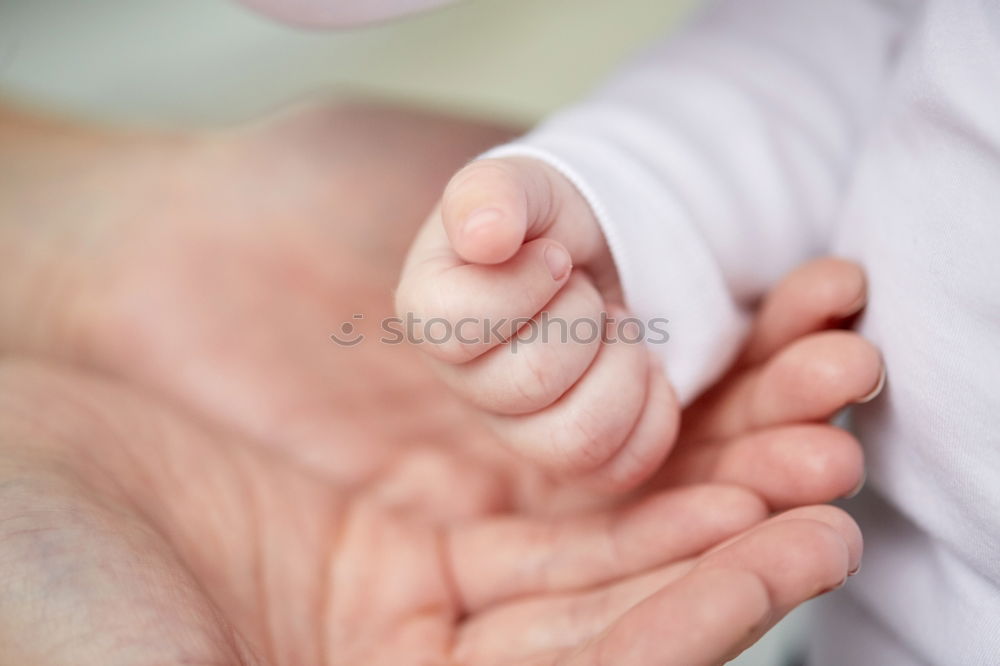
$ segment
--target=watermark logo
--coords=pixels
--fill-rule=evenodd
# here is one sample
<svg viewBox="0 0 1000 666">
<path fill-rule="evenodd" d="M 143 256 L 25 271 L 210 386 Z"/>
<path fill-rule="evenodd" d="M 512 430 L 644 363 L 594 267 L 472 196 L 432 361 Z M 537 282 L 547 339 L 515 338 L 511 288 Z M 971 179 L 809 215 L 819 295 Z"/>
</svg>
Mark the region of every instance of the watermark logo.
<svg viewBox="0 0 1000 666">
<path fill-rule="evenodd" d="M 353 347 L 364 342 L 366 336 L 358 330 L 354 323 L 350 321 L 346 321 L 341 324 L 339 333 L 332 333 L 330 337 L 337 345 L 345 347 Z M 352 316 L 353 320 L 359 321 L 365 319 L 365 314 L 357 313 Z"/>
<path fill-rule="evenodd" d="M 379 320 L 377 342 L 381 344 L 450 345 L 454 344 L 483 346 L 508 345 L 512 353 L 517 353 L 518 346 L 539 341 L 546 343 L 552 342 L 590 344 L 600 339 L 603 343 L 640 344 L 664 344 L 671 339 L 667 328 L 669 320 L 665 318 L 642 319 L 630 316 L 618 319 L 603 312 L 599 318 L 584 318 L 568 319 L 552 316 L 545 310 L 540 315 L 530 318 L 496 319 L 467 317 L 454 321 L 438 317 L 424 319 L 409 313 L 403 316 L 390 317 Z M 363 313 L 355 313 L 350 320 L 344 322 L 330 337 L 337 346 L 352 348 L 365 342 L 370 337 L 360 330 L 360 323 L 367 318 Z"/>
</svg>

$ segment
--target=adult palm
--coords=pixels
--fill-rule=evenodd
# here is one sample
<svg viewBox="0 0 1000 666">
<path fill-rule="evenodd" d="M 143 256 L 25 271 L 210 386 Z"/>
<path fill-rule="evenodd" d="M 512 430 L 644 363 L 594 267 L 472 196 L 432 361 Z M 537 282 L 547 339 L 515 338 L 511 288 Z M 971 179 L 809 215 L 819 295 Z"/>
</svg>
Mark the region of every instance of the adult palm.
<svg viewBox="0 0 1000 666">
<path fill-rule="evenodd" d="M 848 516 L 829 506 L 794 509 L 762 523 L 769 509 L 757 495 L 736 486 L 720 484 L 681 485 L 622 505 L 555 518 L 531 517 L 508 502 L 510 481 L 504 471 L 449 450 L 401 454 L 391 472 L 349 487 L 112 381 L 31 361 L 6 361 L 0 369 L 0 547 L 0 641 L 7 663 L 38 664 L 540 664 L 715 664 L 737 653 L 793 606 L 839 584 L 858 565 L 861 538 Z"/>
<path fill-rule="evenodd" d="M 216 138 L 161 140 L 82 140 L 68 155 L 92 165 L 87 179 L 69 168 L 64 207 L 31 195 L 31 177 L 4 206 L 31 212 L 32 225 L 4 224 L 9 256 L 2 335 L 7 349 L 45 354 L 115 374 L 141 389 L 59 366 L 7 361 L 0 373 L 0 472 L 2 480 L 0 645 L 15 663 L 255 663 L 294 664 L 713 663 L 738 650 L 791 606 L 837 583 L 856 565 L 860 543 L 852 522 L 833 508 L 805 507 L 758 525 L 771 508 L 823 501 L 848 491 L 861 474 L 857 444 L 821 421 L 871 388 L 878 373 L 877 355 L 853 335 L 816 331 L 855 308 L 863 287 L 854 268 L 824 263 L 797 274 L 765 308 L 745 363 L 689 413 L 676 456 L 661 477 L 635 500 L 583 510 L 576 494 L 504 457 L 492 441 L 404 347 L 337 348 L 327 336 L 354 313 L 387 314 L 395 263 L 420 215 L 459 156 L 498 136 L 479 127 L 455 136 L 455 123 L 352 109 Z M 396 219 L 397 210 L 413 211 L 409 227 Z M 436 167 L 413 170 L 418 154 Z"/>
</svg>

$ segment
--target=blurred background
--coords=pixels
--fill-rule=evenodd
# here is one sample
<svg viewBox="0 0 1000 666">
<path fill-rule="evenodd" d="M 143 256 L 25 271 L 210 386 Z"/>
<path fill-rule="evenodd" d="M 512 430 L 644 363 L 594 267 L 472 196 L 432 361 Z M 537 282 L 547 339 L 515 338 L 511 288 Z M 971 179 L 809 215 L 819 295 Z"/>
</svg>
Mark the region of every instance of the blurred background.
<svg viewBox="0 0 1000 666">
<path fill-rule="evenodd" d="M 473 0 L 396 22 L 336 33 L 301 30 L 280 26 L 228 0 L 0 0 L 0 85 L 4 94 L 104 118 L 137 122 L 220 123 L 255 116 L 291 101 L 352 91 L 509 120 L 529 122 L 582 94 L 634 48 L 673 26 L 694 4 L 689 0 Z"/>
<path fill-rule="evenodd" d="M 474 0 L 405 20 L 343 32 L 311 32 L 279 25 L 225 0 L 0 0 L 0 97 L 104 122 L 182 126 L 224 125 L 255 118 L 293 103 L 344 96 L 371 96 L 444 111 L 528 125 L 582 95 L 643 44 L 675 28 L 697 3 L 691 0 Z M 804 608 L 737 661 L 738 666 L 780 666 L 788 663 L 805 625 Z"/>
</svg>

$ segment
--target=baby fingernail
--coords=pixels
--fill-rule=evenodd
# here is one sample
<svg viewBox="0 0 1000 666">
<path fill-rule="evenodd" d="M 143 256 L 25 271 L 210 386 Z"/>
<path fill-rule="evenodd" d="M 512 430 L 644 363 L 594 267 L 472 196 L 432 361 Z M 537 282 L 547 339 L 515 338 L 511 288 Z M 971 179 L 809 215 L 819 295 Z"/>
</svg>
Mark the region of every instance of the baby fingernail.
<svg viewBox="0 0 1000 666">
<path fill-rule="evenodd" d="M 473 211 L 467 218 L 462 227 L 462 235 L 471 237 L 477 235 L 483 230 L 493 225 L 500 220 L 501 216 L 500 211 L 494 208 L 484 208 Z"/>
<path fill-rule="evenodd" d="M 555 245 L 549 245 L 544 251 L 543 256 L 550 273 L 555 281 L 561 281 L 568 273 L 572 267 L 570 255 L 562 247 Z"/>
</svg>

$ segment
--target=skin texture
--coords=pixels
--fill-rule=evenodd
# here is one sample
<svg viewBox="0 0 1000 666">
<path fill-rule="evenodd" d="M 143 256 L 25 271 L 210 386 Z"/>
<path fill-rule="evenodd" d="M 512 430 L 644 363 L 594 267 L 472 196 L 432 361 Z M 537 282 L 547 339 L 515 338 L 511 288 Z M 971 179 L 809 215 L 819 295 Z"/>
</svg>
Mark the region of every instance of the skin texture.
<svg viewBox="0 0 1000 666">
<path fill-rule="evenodd" d="M 626 317 L 616 271 L 599 226 L 587 202 L 566 178 L 544 163 L 527 157 L 478 160 L 464 167 L 450 180 L 437 210 L 429 217 L 409 253 L 397 294 L 397 310 L 425 319 L 440 317 L 456 325 L 464 318 L 495 321 L 502 318 L 516 322 L 504 335 L 517 340 L 518 326 L 530 319 L 541 322 L 542 312 L 565 321 L 600 321 L 603 312 L 619 321 Z M 636 484 L 652 475 L 669 452 L 677 426 L 676 418 L 662 413 L 664 401 L 676 402 L 672 395 L 664 395 L 662 371 L 641 345 L 614 344 L 595 339 L 592 344 L 565 343 L 553 337 L 549 340 L 534 339 L 518 344 L 518 354 L 496 339 L 467 344 L 457 339 L 445 344 L 424 344 L 420 346 L 436 363 L 439 374 L 456 390 L 482 409 L 503 443 L 526 458 L 562 475 L 603 477 L 606 483 L 614 480 L 611 460 L 641 450 L 647 466 L 629 479 Z M 560 443 L 555 452 L 537 443 L 555 439 Z"/>
<path fill-rule="evenodd" d="M 658 362 L 650 363 L 645 347 L 595 340 L 590 344 L 561 340 L 557 334 L 543 340 L 530 325 L 517 329 L 530 319 L 541 329 L 544 315 L 569 322 L 582 320 L 599 321 L 603 312 L 620 321 L 626 316 L 615 267 L 594 214 L 584 198 L 567 179 L 547 164 L 526 157 L 477 160 L 461 169 L 450 181 L 439 205 L 421 229 L 409 253 L 397 292 L 396 305 L 400 314 L 413 313 L 421 319 L 442 318 L 457 328 L 462 320 L 518 322 L 504 331 L 511 344 L 495 339 L 468 343 L 457 336 L 443 344 L 420 344 L 445 382 L 479 408 L 501 442 L 511 450 L 559 476 L 586 479 L 617 490 L 630 490 L 655 474 L 673 446 L 680 412 Z M 774 404 L 809 404 L 815 396 L 805 380 Z M 864 304 L 862 299 L 841 306 L 855 313 Z M 810 358 L 812 349 L 804 349 L 799 357 Z M 757 360 L 752 349 L 745 362 Z M 861 371 L 860 382 L 873 381 Z M 811 296 L 799 292 L 804 304 Z"/>
<path fill-rule="evenodd" d="M 861 536 L 848 517 L 832 507 L 799 508 L 759 525 L 767 507 L 752 492 L 729 485 L 690 485 L 653 494 L 618 508 L 576 512 L 561 518 L 533 517 L 500 501 L 453 509 L 469 500 L 469 493 L 443 493 L 438 487 L 464 489 L 471 481 L 502 491 L 505 483 L 495 470 L 445 450 L 410 453 L 391 475 L 351 488 L 328 482 L 262 449 L 163 406 L 118 384 L 35 362 L 5 362 L 0 373 L 2 400 L 2 582 L 5 592 L 0 609 L 0 645 L 24 664 L 268 663 L 273 664 L 439 664 L 598 663 L 603 657 L 617 664 L 714 663 L 739 650 L 797 604 L 840 583 L 860 560 Z M 407 487 L 411 502 L 394 503 L 390 487 Z M 696 555 L 730 536 L 736 540 L 704 556 Z M 420 488 L 429 471 L 437 487 Z"/>
<path fill-rule="evenodd" d="M 819 262 L 793 275 L 764 306 L 745 358 L 719 386 L 684 415 L 674 456 L 657 476 L 629 497 L 592 491 L 635 486 L 649 462 L 634 450 L 610 462 L 609 475 L 570 484 L 506 453 L 473 409 L 424 366 L 412 347 L 367 344 L 339 349 L 326 337 L 358 311 L 370 322 L 391 313 L 390 286 L 421 215 L 459 163 L 506 136 L 502 130 L 419 114 L 361 106 L 300 113 L 250 128 L 202 137 L 97 133 L 9 115 L 0 124 L 0 192 L 0 345 L 0 628 L 0 652 L 24 664 L 712 664 L 736 654 L 793 606 L 840 583 L 857 565 L 862 542 L 852 521 L 836 508 L 810 506 L 848 493 L 861 479 L 861 450 L 850 436 L 824 423 L 831 413 L 871 391 L 881 372 L 877 353 L 856 335 L 831 329 L 863 305 L 864 281 L 856 267 L 836 261 Z M 763 522 L 774 509 L 799 507 Z"/>
</svg>

